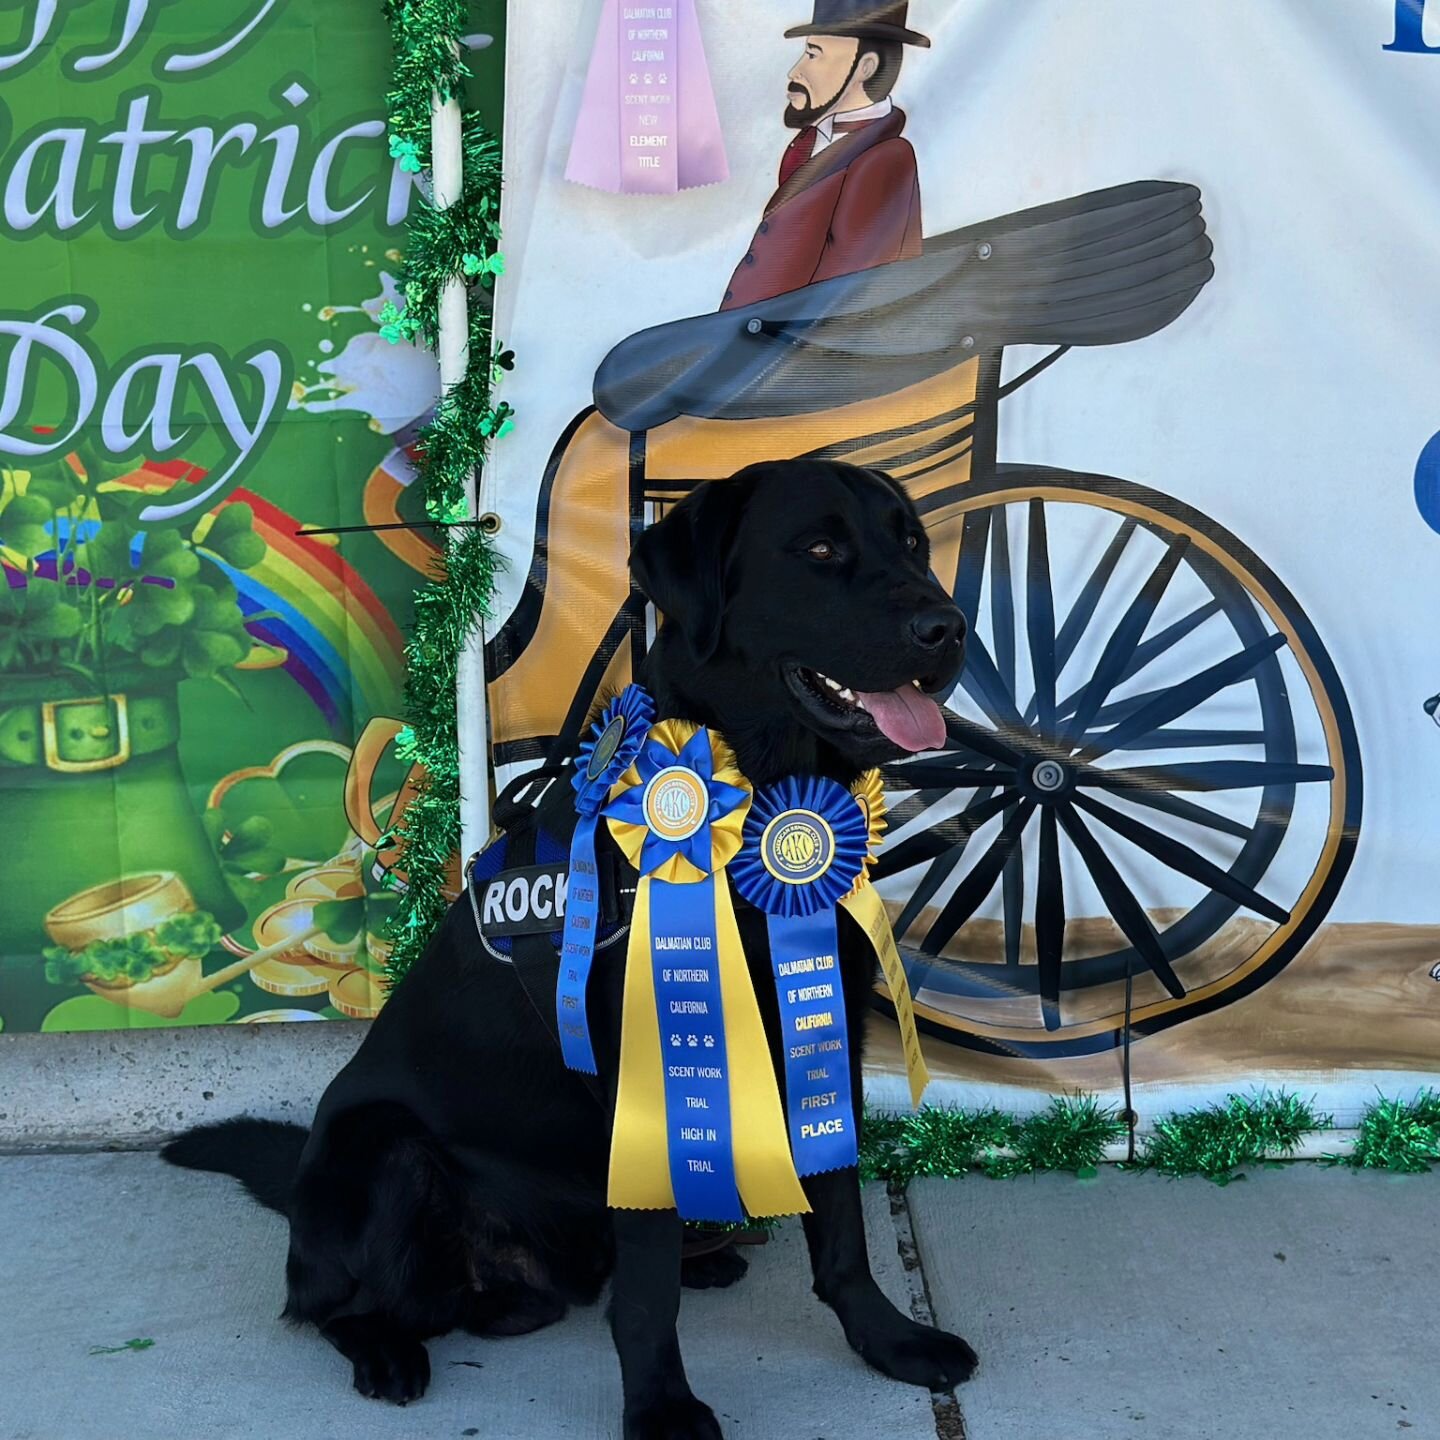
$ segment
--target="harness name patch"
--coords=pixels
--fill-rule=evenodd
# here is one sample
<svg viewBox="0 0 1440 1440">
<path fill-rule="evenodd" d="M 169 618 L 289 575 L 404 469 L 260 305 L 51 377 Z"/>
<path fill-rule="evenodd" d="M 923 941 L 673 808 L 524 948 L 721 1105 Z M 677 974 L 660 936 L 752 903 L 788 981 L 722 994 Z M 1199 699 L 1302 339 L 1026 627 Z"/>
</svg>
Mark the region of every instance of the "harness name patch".
<svg viewBox="0 0 1440 1440">
<path fill-rule="evenodd" d="M 569 872 L 568 862 L 502 870 L 488 880 L 477 883 L 481 932 L 486 938 L 549 933 L 561 930 L 564 924 Z"/>
</svg>

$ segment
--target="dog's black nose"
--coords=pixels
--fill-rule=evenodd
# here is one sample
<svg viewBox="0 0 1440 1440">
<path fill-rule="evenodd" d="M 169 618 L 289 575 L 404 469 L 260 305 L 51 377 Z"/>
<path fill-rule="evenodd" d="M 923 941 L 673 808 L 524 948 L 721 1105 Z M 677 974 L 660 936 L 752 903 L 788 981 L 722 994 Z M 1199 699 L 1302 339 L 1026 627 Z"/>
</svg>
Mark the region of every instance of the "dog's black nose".
<svg viewBox="0 0 1440 1440">
<path fill-rule="evenodd" d="M 964 636 L 965 622 L 959 609 L 953 606 L 933 606 L 917 612 L 912 618 L 910 624 L 911 634 L 918 644 L 927 649 L 939 649 L 953 645 Z"/>
</svg>

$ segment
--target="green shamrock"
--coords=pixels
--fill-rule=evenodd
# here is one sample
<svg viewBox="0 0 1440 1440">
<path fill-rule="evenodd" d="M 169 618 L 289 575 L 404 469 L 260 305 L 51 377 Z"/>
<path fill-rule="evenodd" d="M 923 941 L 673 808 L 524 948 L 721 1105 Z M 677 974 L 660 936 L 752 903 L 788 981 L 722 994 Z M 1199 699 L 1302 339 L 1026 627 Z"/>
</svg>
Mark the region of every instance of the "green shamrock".
<svg viewBox="0 0 1440 1440">
<path fill-rule="evenodd" d="M 358 934 L 366 919 L 366 898 L 362 895 L 348 899 L 323 901 L 313 908 L 313 924 L 335 945 L 345 945 Z"/>
<path fill-rule="evenodd" d="M 264 557 L 267 549 L 264 539 L 254 532 L 254 509 L 245 502 L 233 502 L 224 506 L 215 517 L 202 543 L 204 548 L 214 552 L 237 569 L 248 570 L 259 564 Z"/>
<path fill-rule="evenodd" d="M 389 155 L 399 162 L 399 168 L 405 173 L 418 173 L 422 168 L 418 145 L 412 140 L 391 133 L 389 140 Z"/>
<path fill-rule="evenodd" d="M 206 812 L 202 822 L 219 852 L 222 864 L 230 874 L 240 877 L 273 874 L 282 869 L 288 857 L 274 842 L 275 829 L 270 819 L 262 815 L 251 815 L 240 821 L 225 837 L 226 817 L 223 810 L 217 808 Z"/>
<path fill-rule="evenodd" d="M 244 659 L 252 648 L 237 593 L 221 567 L 249 570 L 263 561 L 268 547 L 255 529 L 251 506 L 229 503 L 186 535 L 176 530 L 141 528 L 138 515 L 154 498 L 144 492 L 100 487 L 130 473 L 134 465 L 99 459 L 82 441 L 71 458 L 38 463 L 23 480 L 9 473 L 11 496 L 0 504 L 0 542 L 29 561 L 27 585 L 0 588 L 0 671 L 55 666 L 91 668 L 110 646 L 158 669 L 181 665 L 190 676 L 228 681 L 220 672 Z M 54 552 L 64 579 L 47 579 L 34 573 L 34 561 Z"/>
<path fill-rule="evenodd" d="M 12 498 L 0 514 L 0 538 L 6 546 L 31 560 L 57 549 L 58 543 L 55 537 L 55 507 L 44 495 L 27 493 Z"/>
<path fill-rule="evenodd" d="M 203 911 L 180 912 L 163 921 L 154 932 L 155 940 L 159 947 L 173 957 L 203 957 L 218 944 L 223 932 L 213 915 Z"/>
<path fill-rule="evenodd" d="M 53 645 L 73 639 L 81 630 L 81 618 L 78 609 L 64 600 L 64 586 L 55 582 L 32 577 L 25 586 L 15 589 L 5 586 L 6 603 L 0 603 L 0 667 L 11 668 L 23 651 L 30 661 L 46 660 Z"/>
</svg>

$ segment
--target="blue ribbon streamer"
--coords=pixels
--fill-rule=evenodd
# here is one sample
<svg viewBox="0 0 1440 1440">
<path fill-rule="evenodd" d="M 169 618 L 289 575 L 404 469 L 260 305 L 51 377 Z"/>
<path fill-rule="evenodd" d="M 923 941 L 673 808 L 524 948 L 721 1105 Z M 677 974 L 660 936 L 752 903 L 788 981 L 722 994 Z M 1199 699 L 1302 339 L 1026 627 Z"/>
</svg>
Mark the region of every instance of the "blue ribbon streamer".
<svg viewBox="0 0 1440 1440">
<path fill-rule="evenodd" d="M 780 1009 L 789 1133 L 797 1174 L 803 1177 L 858 1164 L 858 1150 L 843 986 L 839 967 L 836 905 L 862 875 L 868 847 L 868 827 L 857 800 L 839 783 L 820 777 L 787 777 L 755 795 L 745 824 L 742 848 L 729 872 L 739 894 L 766 914 L 773 975 Z"/>
<path fill-rule="evenodd" d="M 785 1066 L 786 1109 L 796 1174 L 803 1177 L 858 1164 L 858 1138 L 855 1132 L 848 1036 L 834 907 L 806 915 L 767 917 L 772 966 L 781 1019 Z"/>
<path fill-rule="evenodd" d="M 654 701 L 642 687 L 631 684 L 607 705 L 579 750 L 572 779 L 578 820 L 572 836 L 565 916 L 556 991 L 556 1014 L 563 1060 L 570 1069 L 594 1075 L 598 1072 L 588 1025 L 587 991 L 600 912 L 595 832 L 610 789 L 638 755 L 655 714 Z"/>
<path fill-rule="evenodd" d="M 599 815 L 580 815 L 572 839 L 564 925 L 556 997 L 558 1030 L 564 1063 L 570 1069 L 594 1075 L 598 1072 L 589 1031 L 586 995 L 600 910 L 595 838 Z"/>
<path fill-rule="evenodd" d="M 649 880 L 652 966 L 664 1069 L 670 1171 L 677 1212 L 685 1218 L 738 1222 L 743 1219 L 731 1143 L 730 1095 L 716 929 L 714 879 L 709 875 L 701 882 L 674 884 L 657 879 Z"/>
</svg>

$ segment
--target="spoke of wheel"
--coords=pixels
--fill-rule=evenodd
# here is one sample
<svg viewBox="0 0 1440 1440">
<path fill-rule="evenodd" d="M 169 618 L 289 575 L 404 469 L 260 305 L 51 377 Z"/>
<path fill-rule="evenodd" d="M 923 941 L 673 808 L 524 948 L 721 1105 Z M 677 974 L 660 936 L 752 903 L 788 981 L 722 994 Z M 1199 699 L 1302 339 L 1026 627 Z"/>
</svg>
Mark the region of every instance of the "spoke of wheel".
<svg viewBox="0 0 1440 1440">
<path fill-rule="evenodd" d="M 1180 762 L 1169 766 L 1079 770 L 1076 777 L 1077 784 L 1107 789 L 1207 792 L 1261 788 L 1272 785 L 1291 785 L 1332 781 L 1335 777 L 1333 768 L 1324 765 L 1252 761 L 1231 761 Z"/>
<path fill-rule="evenodd" d="M 973 621 L 978 613 L 979 596 L 984 570 L 990 526 L 989 511 L 975 511 L 966 514 L 963 524 L 960 551 L 955 584 L 952 596 L 956 604 L 968 621 Z"/>
<path fill-rule="evenodd" d="M 1182 999 L 1186 992 L 1165 955 L 1159 938 L 1148 915 L 1078 814 L 1068 805 L 1060 808 L 1060 821 L 1082 858 L 1111 915 L 1136 951 L 1173 997 Z"/>
<path fill-rule="evenodd" d="M 957 789 L 993 785 L 998 781 L 1009 783 L 1014 774 L 1013 768 L 983 767 L 947 764 L 941 759 L 929 758 L 922 762 L 891 767 L 884 772 L 887 783 L 892 783 L 898 788 L 934 788 L 943 793 Z"/>
<path fill-rule="evenodd" d="M 948 739 L 956 746 L 970 751 L 1004 766 L 1014 766 L 1020 763 L 1024 750 L 1019 746 L 1009 743 L 1004 736 L 989 730 L 947 709 L 944 713 Z M 1023 731 L 1015 737 L 1023 745 L 1029 731 Z"/>
<path fill-rule="evenodd" d="M 1138 646 L 1130 663 L 1124 668 L 1117 683 L 1122 683 L 1140 672 L 1155 659 L 1172 649 L 1202 624 L 1221 611 L 1220 601 L 1212 599 L 1170 625 Z"/>
<path fill-rule="evenodd" d="M 1092 730 L 1101 730 L 1114 726 L 1127 720 L 1145 706 L 1151 704 L 1169 694 L 1172 687 L 1168 686 L 1142 692 L 1106 703 L 1091 719 Z"/>
<path fill-rule="evenodd" d="M 1168 724 L 1197 707 L 1221 691 L 1248 678 L 1258 666 L 1287 644 L 1284 634 L 1278 632 L 1234 654 L 1166 692 L 1084 747 L 1076 759 L 1082 763 L 1088 762 Z M 1077 727 L 1073 733 L 1082 735 L 1085 727 Z"/>
<path fill-rule="evenodd" d="M 1029 507 L 1027 574 L 1027 633 L 1035 691 L 1033 706 L 1040 734 L 1049 741 L 1055 737 L 1056 702 L 1056 666 L 1053 592 L 1048 553 L 1048 535 L 1044 503 L 1038 499 L 1031 499 Z"/>
<path fill-rule="evenodd" d="M 1056 643 L 1056 674 L 1063 671 L 1090 622 L 1137 525 L 1134 519 L 1125 519 L 1111 540 L 1095 569 L 1085 583 L 1060 630 Z"/>
<path fill-rule="evenodd" d="M 959 863 L 979 821 L 963 835 L 963 837 L 930 865 L 914 888 L 895 924 L 895 933 L 903 938 Z M 977 811 L 994 797 L 994 786 L 974 796 L 967 808 L 967 812 Z"/>
<path fill-rule="evenodd" d="M 1145 806 L 1218 832 L 1227 834 L 1247 841 L 1253 832 L 1250 826 L 1163 791 L 1139 789 L 1127 790 L 1127 798 Z M 1096 772 L 1113 775 L 1121 772 Z"/>
<path fill-rule="evenodd" d="M 893 845 L 888 844 L 881 848 L 873 876 L 877 880 L 901 873 L 917 864 L 941 857 L 953 847 L 964 845 L 979 826 L 1013 803 L 1007 791 L 981 801 L 973 801 L 956 816 L 948 818 Z"/>
<path fill-rule="evenodd" d="M 920 947 L 924 954 L 938 955 L 945 942 L 956 934 L 993 889 L 1008 858 L 1018 845 L 1024 829 L 1035 807 L 1034 801 L 1025 800 L 1015 807 L 994 842 L 971 870 L 964 876 L 943 908 L 936 922 L 927 933 Z M 1013 796 L 1002 792 L 996 799 L 1004 806 L 1013 803 Z"/>
<path fill-rule="evenodd" d="M 882 772 L 882 782 L 887 792 L 908 791 L 905 797 L 887 806 L 888 830 L 898 832 L 904 825 L 953 795 L 955 786 L 947 782 L 937 788 L 913 790 L 904 778 L 904 767 L 886 767 Z M 994 769 L 983 772 L 989 779 L 980 781 L 981 785 L 989 784 L 991 789 L 1000 773 Z"/>
<path fill-rule="evenodd" d="M 1060 863 L 1057 826 L 1054 806 L 1045 806 L 1042 812 L 1039 846 L 1039 862 L 1035 916 L 1039 991 L 1045 1028 L 1050 1031 L 1059 1030 L 1061 1022 L 1059 1002 L 1065 929 L 1063 878 Z"/>
<path fill-rule="evenodd" d="M 1014 697 L 1016 690 L 1016 653 L 1015 616 L 1008 529 L 1008 510 L 1002 505 L 993 511 L 990 554 L 990 601 L 992 633 L 996 668 L 1010 695 Z"/>
<path fill-rule="evenodd" d="M 1290 918 L 1289 912 L 1233 877 L 1230 873 L 1161 832 L 1088 796 L 1077 793 L 1073 801 L 1114 832 L 1135 845 L 1169 868 L 1182 874 L 1279 924 L 1287 924 Z"/>
<path fill-rule="evenodd" d="M 1165 553 L 1125 612 L 1106 644 L 1094 673 L 1083 691 L 1066 732 L 1069 737 L 1083 736 L 1134 655 L 1147 627 L 1188 547 L 1188 540 L 1178 536 L 1167 547 Z"/>
<path fill-rule="evenodd" d="M 983 641 L 972 631 L 967 639 L 964 666 L 961 676 L 961 685 L 977 702 L 997 727 L 1008 727 L 1022 732 L 1027 729 L 1015 703 L 1013 689 L 1004 679 Z M 1013 647 L 1011 658 L 1013 671 Z"/>
<path fill-rule="evenodd" d="M 1244 730 L 1161 728 L 1144 737 L 1114 748 L 1118 750 L 1148 750 L 1217 748 L 1264 744 L 1267 738 L 1264 730 Z"/>
<path fill-rule="evenodd" d="M 1023 920 L 1024 876 L 1024 861 L 1023 850 L 1017 846 L 1006 862 L 1002 874 L 1002 891 L 1004 926 L 1005 960 L 1007 967 L 1014 968 L 1019 967 Z"/>
<path fill-rule="evenodd" d="M 1121 684 L 1139 673 L 1154 660 L 1171 649 L 1203 623 L 1221 610 L 1220 602 L 1212 600 L 1164 629 L 1155 636 L 1138 646 L 1132 659 L 1123 669 L 1116 683 Z M 1084 692 L 1083 686 L 1058 703 L 1057 712 L 1061 719 L 1069 718 Z M 1093 723 L 1104 723 L 1104 717 L 1110 713 L 1111 707 L 1105 706 L 1097 715 Z"/>
</svg>

